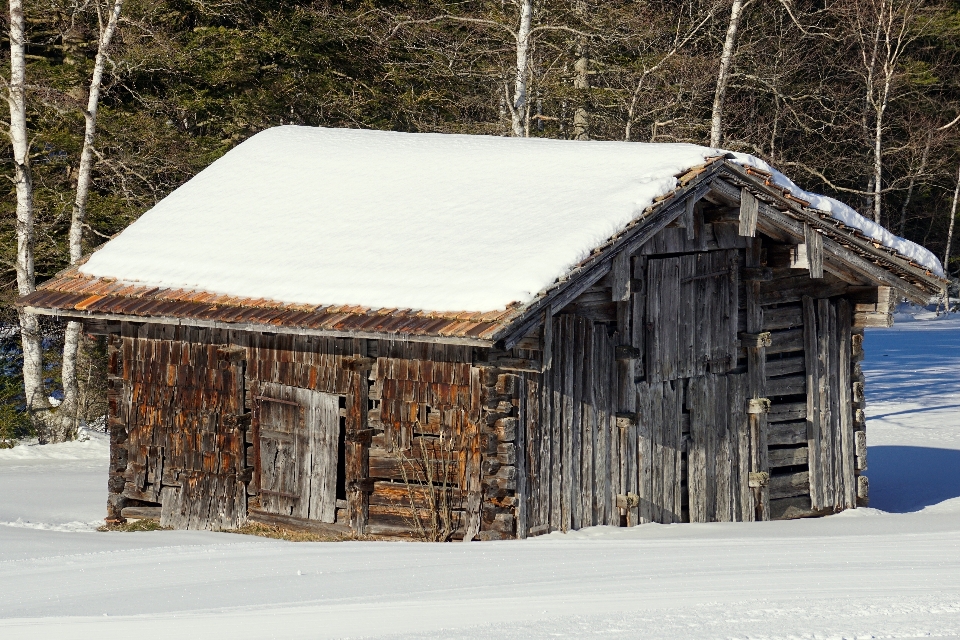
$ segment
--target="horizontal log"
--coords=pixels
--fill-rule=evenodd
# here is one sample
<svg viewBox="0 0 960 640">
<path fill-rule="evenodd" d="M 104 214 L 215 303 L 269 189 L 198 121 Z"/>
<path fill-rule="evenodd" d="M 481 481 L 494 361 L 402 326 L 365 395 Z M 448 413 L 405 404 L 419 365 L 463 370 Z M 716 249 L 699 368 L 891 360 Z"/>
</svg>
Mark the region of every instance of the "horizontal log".
<svg viewBox="0 0 960 640">
<path fill-rule="evenodd" d="M 810 496 L 797 496 L 795 497 L 783 498 L 770 500 L 770 514 L 772 520 L 783 520 L 825 515 L 830 511 L 816 511 L 812 509 Z"/>
<path fill-rule="evenodd" d="M 789 330 L 771 332 L 771 346 L 767 347 L 766 351 L 767 355 L 788 352 L 802 351 L 804 344 L 804 332 L 802 328 Z"/>
<path fill-rule="evenodd" d="M 159 520 L 161 515 L 161 507 L 149 507 L 140 506 L 136 507 L 126 507 L 121 510 L 121 516 L 126 519 L 152 519 Z"/>
<path fill-rule="evenodd" d="M 763 309 L 763 327 L 764 331 L 771 331 L 796 328 L 803 326 L 802 311 L 801 305 L 790 305 L 773 308 L 767 308 Z"/>
<path fill-rule="evenodd" d="M 767 377 L 783 376 L 796 373 L 805 373 L 805 359 L 802 357 L 789 357 L 785 358 L 767 359 L 765 369 Z"/>
<path fill-rule="evenodd" d="M 419 509 L 415 510 L 409 507 L 391 506 L 370 504 L 369 509 L 369 517 L 366 531 L 378 535 L 391 535 L 408 536 L 417 538 L 422 537 L 417 526 L 417 519 L 428 540 L 435 540 L 440 538 L 441 531 L 444 526 L 444 517 L 450 518 L 449 526 L 453 530 L 448 532 L 454 534 L 458 531 L 461 538 L 466 521 L 464 512 L 460 510 L 448 510 L 443 518 L 440 513 L 434 513 L 426 509 Z"/>
<path fill-rule="evenodd" d="M 855 312 L 853 326 L 856 328 L 886 328 L 892 326 L 894 322 L 893 315 L 883 312 Z"/>
<path fill-rule="evenodd" d="M 271 513 L 257 509 L 248 509 L 248 519 L 254 522 L 296 530 L 334 536 L 348 535 L 352 531 L 350 527 L 344 524 L 328 523 L 285 515 Z"/>
<path fill-rule="evenodd" d="M 781 498 L 795 497 L 809 494 L 809 474 L 806 472 L 799 472 L 790 474 L 776 475 L 771 476 L 769 483 L 769 497 L 771 500 Z"/>
<path fill-rule="evenodd" d="M 761 305 L 781 304 L 798 302 L 805 296 L 832 297 L 844 294 L 850 285 L 840 280 L 812 279 L 805 274 L 788 277 L 778 277 L 776 272 L 773 281 L 761 283 L 761 289 L 758 300 Z"/>
<path fill-rule="evenodd" d="M 457 484 L 457 480 L 459 476 L 459 465 L 456 457 L 447 462 L 428 456 L 426 462 L 420 453 L 412 451 L 401 454 L 388 452 L 384 450 L 371 448 L 369 459 L 369 478 L 385 479 L 402 482 L 421 483 L 431 479 L 435 483 Z M 428 468 L 428 463 L 433 466 Z"/>
<path fill-rule="evenodd" d="M 808 448 L 805 446 L 779 449 L 772 449 L 768 451 L 768 459 L 770 468 L 788 467 L 807 464 L 808 460 Z"/>
<path fill-rule="evenodd" d="M 489 362 L 488 365 L 504 370 L 526 372 L 538 373 L 542 371 L 542 365 L 540 361 L 531 359 L 500 357 Z"/>
<path fill-rule="evenodd" d="M 806 402 L 795 402 L 793 403 L 778 403 L 772 404 L 767 418 L 769 423 L 802 420 L 806 418 Z"/>
<path fill-rule="evenodd" d="M 771 396 L 776 396 L 799 395 L 805 393 L 806 385 L 806 379 L 805 375 L 791 375 L 791 376 L 768 378 L 766 382 L 766 395 Z"/>
<path fill-rule="evenodd" d="M 369 498 L 369 504 L 376 505 L 407 508 L 413 505 L 420 509 L 429 509 L 433 505 L 438 505 L 444 503 L 444 493 L 446 493 L 446 503 L 453 508 L 461 508 L 463 499 L 458 488 L 450 487 L 431 487 L 411 484 L 382 482 L 375 482 Z"/>
<path fill-rule="evenodd" d="M 806 421 L 797 421 L 795 422 L 772 422 L 768 424 L 767 431 L 767 440 L 769 446 L 802 444 L 807 442 Z M 770 416 L 768 413 L 768 423 Z"/>
</svg>

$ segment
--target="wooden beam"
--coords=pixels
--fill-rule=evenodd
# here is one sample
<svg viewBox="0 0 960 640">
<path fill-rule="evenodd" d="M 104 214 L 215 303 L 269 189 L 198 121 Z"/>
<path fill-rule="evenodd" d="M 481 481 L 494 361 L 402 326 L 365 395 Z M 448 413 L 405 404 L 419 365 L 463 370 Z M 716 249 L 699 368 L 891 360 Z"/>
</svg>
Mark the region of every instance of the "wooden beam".
<svg viewBox="0 0 960 640">
<path fill-rule="evenodd" d="M 628 301 L 630 296 L 630 285 L 631 281 L 630 264 L 630 255 L 623 250 L 614 256 L 611 269 L 612 300 L 615 302 L 621 302 Z"/>
<path fill-rule="evenodd" d="M 806 252 L 806 257 L 811 278 L 818 279 L 823 279 L 823 236 L 807 223 L 803 224 Z"/>
<path fill-rule="evenodd" d="M 808 222 L 828 235 L 828 239 L 834 237 L 872 255 L 892 268 L 906 273 L 928 284 L 930 290 L 924 293 L 924 303 L 931 295 L 941 291 L 942 279 L 932 275 L 928 269 L 912 264 L 906 258 L 879 248 L 871 241 L 858 236 L 840 227 L 837 220 L 825 221 L 817 212 L 803 209 L 796 202 L 785 199 L 777 188 L 769 186 L 751 176 L 739 165 L 727 162 L 723 166 L 723 171 L 736 181 L 749 181 L 756 190 L 781 203 L 790 211 L 789 217 L 796 218 Z M 715 192 L 723 199 L 736 201 L 739 197 L 739 189 L 722 178 L 714 178 L 711 184 Z M 848 253 L 853 253 L 850 249 L 844 249 Z"/>
<path fill-rule="evenodd" d="M 90 313 L 74 310 L 64 310 L 24 306 L 26 312 L 84 322 L 91 319 L 115 322 L 126 322 L 138 324 L 153 324 L 210 328 L 250 332 L 254 333 L 371 339 L 410 342 L 449 344 L 485 347 L 493 346 L 494 340 L 463 337 L 452 337 L 344 330 L 320 330 L 269 324 L 243 323 L 235 323 L 163 316 L 138 316 L 118 314 Z"/>
<path fill-rule="evenodd" d="M 686 204 L 683 216 L 683 222 L 686 232 L 686 239 L 691 241 L 696 239 L 695 210 L 696 203 L 692 198 L 688 198 Z"/>
<path fill-rule="evenodd" d="M 755 196 L 746 187 L 741 188 L 740 203 L 739 235 L 749 237 L 755 237 L 756 233 L 758 212 L 758 202 Z"/>
<path fill-rule="evenodd" d="M 823 237 L 824 259 L 834 258 L 848 266 L 853 271 L 861 275 L 868 281 L 893 287 L 909 299 L 919 304 L 925 304 L 929 298 L 931 294 L 899 277 L 889 271 L 870 262 L 825 234 Z M 779 210 L 772 206 L 761 203 L 760 208 L 763 215 L 767 220 L 788 232 L 795 238 L 802 241 L 805 237 L 802 222 Z M 714 183 L 724 181 L 715 179 Z"/>
</svg>

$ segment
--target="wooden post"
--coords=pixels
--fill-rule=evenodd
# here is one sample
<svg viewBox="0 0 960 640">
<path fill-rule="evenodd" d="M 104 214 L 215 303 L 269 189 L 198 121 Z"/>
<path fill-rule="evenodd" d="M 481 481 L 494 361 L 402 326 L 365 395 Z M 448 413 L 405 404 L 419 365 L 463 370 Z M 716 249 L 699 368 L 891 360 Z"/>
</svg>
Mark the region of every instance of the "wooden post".
<svg viewBox="0 0 960 640">
<path fill-rule="evenodd" d="M 757 340 L 746 346 L 747 356 L 747 398 L 750 403 L 747 415 L 751 445 L 750 458 L 750 474 L 748 481 L 754 498 L 754 518 L 758 520 L 770 520 L 769 495 L 767 484 L 769 473 L 767 443 L 767 413 L 751 409 L 755 406 L 764 406 L 764 402 L 757 402 L 766 398 L 766 340 L 758 338 L 763 332 L 763 311 L 759 301 L 760 289 L 760 280 L 745 280 L 746 304 L 746 333 L 758 336 Z M 746 268 L 761 267 L 761 241 L 755 238 L 747 241 L 746 258 Z M 743 225 L 743 210 L 741 216 L 741 225 Z M 744 201 L 740 203 L 743 209 Z"/>
<path fill-rule="evenodd" d="M 823 236 L 808 224 L 804 223 L 804 231 L 806 250 L 806 256 L 808 264 L 809 272 L 811 278 L 821 279 L 824 277 L 823 266 Z"/>
<path fill-rule="evenodd" d="M 755 196 L 746 188 L 741 188 L 739 235 L 747 237 L 755 237 L 757 223 L 759 204 Z M 752 265 L 748 263 L 747 267 L 760 265 Z"/>
<path fill-rule="evenodd" d="M 366 437 L 367 431 L 368 387 L 367 378 L 373 362 L 367 358 L 344 359 L 344 368 L 350 371 L 345 428 L 345 478 L 348 491 L 348 512 L 351 528 L 358 534 L 364 534 L 368 519 L 369 505 L 369 494 L 372 489 L 369 482 L 369 455 L 370 439 Z"/>
</svg>

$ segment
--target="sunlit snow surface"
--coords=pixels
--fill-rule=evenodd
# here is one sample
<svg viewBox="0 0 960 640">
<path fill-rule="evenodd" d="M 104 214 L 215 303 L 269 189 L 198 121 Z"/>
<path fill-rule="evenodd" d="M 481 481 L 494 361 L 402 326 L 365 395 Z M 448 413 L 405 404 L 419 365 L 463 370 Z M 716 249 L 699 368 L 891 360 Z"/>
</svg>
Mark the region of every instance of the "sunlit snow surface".
<svg viewBox="0 0 960 640">
<path fill-rule="evenodd" d="M 80 272 L 144 284 L 306 304 L 342 304 L 441 311 L 490 311 L 530 300 L 636 217 L 658 197 L 678 187 L 677 175 L 724 151 L 694 145 L 571 141 L 284 126 L 265 130 L 236 147 L 160 202 L 91 257 Z M 927 250 L 890 234 L 839 202 L 802 191 L 777 172 L 776 181 L 826 211 L 939 273 L 940 264 Z M 771 170 L 763 161 L 740 153 L 735 162 Z"/>
<path fill-rule="evenodd" d="M 903 322 L 888 330 L 868 330 L 866 363 L 872 506 L 821 519 L 770 523 L 646 526 L 630 529 L 594 528 L 571 534 L 554 534 L 521 542 L 432 545 L 409 543 L 290 543 L 203 532 L 77 533 L 0 526 L 0 638 L 285 638 L 382 637 L 409 638 L 780 638 L 799 639 L 960 637 L 960 319 Z M 0 452 L 0 520 L 59 526 L 103 517 L 106 451 L 90 456 L 94 447 L 55 446 Z"/>
</svg>

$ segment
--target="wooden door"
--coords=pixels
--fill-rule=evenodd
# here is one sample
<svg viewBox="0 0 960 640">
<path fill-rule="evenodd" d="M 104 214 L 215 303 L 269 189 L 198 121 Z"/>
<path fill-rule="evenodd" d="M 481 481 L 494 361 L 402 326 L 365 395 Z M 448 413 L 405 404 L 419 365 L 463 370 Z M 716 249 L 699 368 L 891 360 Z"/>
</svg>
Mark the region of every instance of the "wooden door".
<svg viewBox="0 0 960 640">
<path fill-rule="evenodd" d="M 268 512 L 331 523 L 335 521 L 338 450 L 340 425 L 338 396 L 276 384 L 265 384 L 261 395 L 255 396 L 253 423 L 256 444 L 258 448 L 256 459 L 260 490 L 261 510 Z"/>
<path fill-rule="evenodd" d="M 645 333 L 645 381 L 637 385 L 638 435 L 638 522 L 681 522 L 685 483 L 691 521 L 740 520 L 745 510 L 743 493 L 748 481 L 743 468 L 746 425 L 742 375 L 727 373 L 736 368 L 739 349 L 737 337 L 739 266 L 740 255 L 735 249 L 648 260 L 646 271 L 646 303 L 643 308 Z M 687 473 L 682 472 L 685 450 L 687 459 Z M 689 423 L 689 438 L 683 432 Z"/>
<path fill-rule="evenodd" d="M 647 280 L 645 317 L 646 335 L 646 382 L 651 383 L 692 377 L 710 373 L 724 373 L 736 367 L 738 352 L 737 336 L 739 256 L 737 250 L 727 250 L 648 260 L 646 271 Z"/>
</svg>

